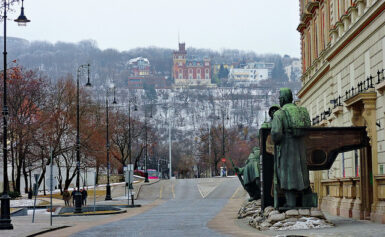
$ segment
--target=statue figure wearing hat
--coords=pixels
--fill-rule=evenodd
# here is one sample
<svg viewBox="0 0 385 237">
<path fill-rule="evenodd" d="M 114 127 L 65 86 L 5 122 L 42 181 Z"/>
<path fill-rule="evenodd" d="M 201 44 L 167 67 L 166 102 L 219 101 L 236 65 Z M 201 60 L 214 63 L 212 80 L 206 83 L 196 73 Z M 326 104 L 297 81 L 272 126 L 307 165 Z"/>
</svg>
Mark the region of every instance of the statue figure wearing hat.
<svg viewBox="0 0 385 237">
<path fill-rule="evenodd" d="M 289 207 L 293 207 L 297 206 L 296 200 L 297 196 L 302 196 L 302 200 L 304 200 L 304 195 L 311 193 L 308 166 L 307 168 L 306 153 L 304 139 L 301 128 L 310 127 L 311 123 L 309 114 L 305 107 L 300 107 L 292 103 L 293 99 L 292 93 L 289 88 L 281 88 L 279 98 L 281 109 L 280 109 L 274 113 L 274 117 L 272 121 L 271 136 L 275 146 L 274 150 L 275 156 L 275 169 L 278 181 L 278 186 L 285 194 L 286 203 L 285 206 Z"/>
</svg>

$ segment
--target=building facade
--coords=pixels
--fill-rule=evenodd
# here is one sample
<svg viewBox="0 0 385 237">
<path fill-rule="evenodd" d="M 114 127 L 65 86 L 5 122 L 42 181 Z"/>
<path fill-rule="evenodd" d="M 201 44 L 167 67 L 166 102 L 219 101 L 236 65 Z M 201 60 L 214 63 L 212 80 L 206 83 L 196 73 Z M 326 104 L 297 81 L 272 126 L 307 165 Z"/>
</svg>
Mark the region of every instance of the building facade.
<svg viewBox="0 0 385 237">
<path fill-rule="evenodd" d="M 146 58 L 140 57 L 135 58 L 130 60 L 129 59 L 128 66 L 130 72 L 130 76 L 136 77 L 141 76 L 149 76 L 150 74 L 150 70 L 151 66 L 149 60 Z"/>
<path fill-rule="evenodd" d="M 175 83 L 175 87 L 188 86 L 200 86 L 198 85 L 207 86 L 211 86 L 211 61 L 207 58 L 202 59 L 204 60 L 187 59 L 187 52 L 185 48 L 185 43 L 179 43 L 179 51 L 174 51 L 173 56 L 173 76 Z"/>
<path fill-rule="evenodd" d="M 384 71 L 385 67 L 385 0 L 300 0 L 300 23 L 297 29 L 301 34 L 302 68 L 302 87 L 298 94 L 300 104 L 307 108 L 313 120 L 313 126 L 347 127 L 352 126 L 366 126 L 367 133 L 370 140 L 370 147 L 363 149 L 340 154 L 330 170 L 311 172 L 311 179 L 314 191 L 318 192 L 320 208 L 336 215 L 385 223 L 385 99 L 384 93 L 385 85 Z"/>
<path fill-rule="evenodd" d="M 267 80 L 268 78 L 268 69 L 251 69 L 245 68 L 241 69 L 237 68 L 232 68 L 234 69 L 230 69 L 229 75 L 229 79 L 234 81 L 235 82 L 243 82 L 241 81 L 248 82 L 258 82 L 261 80 Z"/>
<path fill-rule="evenodd" d="M 302 70 L 301 69 L 301 61 L 296 59 L 292 61 L 291 64 L 285 67 L 285 72 L 288 77 L 289 81 L 295 81 L 299 80 L 299 79 L 301 75 Z"/>
</svg>

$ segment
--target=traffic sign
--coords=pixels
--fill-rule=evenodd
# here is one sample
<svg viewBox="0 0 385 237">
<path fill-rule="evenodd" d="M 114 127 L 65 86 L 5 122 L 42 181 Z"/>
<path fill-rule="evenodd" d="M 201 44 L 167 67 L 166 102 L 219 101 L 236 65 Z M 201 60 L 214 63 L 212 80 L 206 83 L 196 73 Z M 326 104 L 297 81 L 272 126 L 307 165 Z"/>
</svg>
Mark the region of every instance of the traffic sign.
<svg viewBox="0 0 385 237">
<path fill-rule="evenodd" d="M 226 162 L 226 158 L 222 158 L 221 160 L 222 162 Z"/>
</svg>

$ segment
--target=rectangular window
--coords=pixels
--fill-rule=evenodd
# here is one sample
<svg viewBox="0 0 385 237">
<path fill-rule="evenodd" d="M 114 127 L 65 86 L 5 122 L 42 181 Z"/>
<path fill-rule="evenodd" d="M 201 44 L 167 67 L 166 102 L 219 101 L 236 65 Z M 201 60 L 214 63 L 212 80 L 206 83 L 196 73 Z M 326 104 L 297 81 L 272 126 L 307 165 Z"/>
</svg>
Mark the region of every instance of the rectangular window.
<svg viewBox="0 0 385 237">
<path fill-rule="evenodd" d="M 382 41 L 382 58 L 383 62 L 381 63 L 383 63 L 383 67 L 385 70 L 385 38 L 383 38 Z"/>
<path fill-rule="evenodd" d="M 324 50 L 326 48 L 325 41 L 325 13 L 323 8 L 321 8 L 321 35 L 320 33 L 321 37 L 321 48 L 322 46 L 321 50 Z"/>
<path fill-rule="evenodd" d="M 353 61 L 351 65 L 350 63 L 350 76 L 349 74 L 350 78 L 350 88 L 347 89 L 350 89 L 355 86 L 355 74 L 354 63 Z"/>
<path fill-rule="evenodd" d="M 315 41 L 314 53 L 315 55 L 314 54 L 314 59 L 318 58 L 318 38 L 317 36 L 318 32 L 317 23 L 317 19 L 315 19 L 313 23 L 314 25 L 314 43 Z"/>
<path fill-rule="evenodd" d="M 339 21 L 340 19 L 340 0 L 337 0 L 337 19 L 335 20 Z"/>
<path fill-rule="evenodd" d="M 370 68 L 371 70 L 370 66 L 371 68 L 370 63 L 370 58 L 369 49 L 365 54 L 365 78 L 370 76 L 370 70 L 371 72 Z"/>
</svg>

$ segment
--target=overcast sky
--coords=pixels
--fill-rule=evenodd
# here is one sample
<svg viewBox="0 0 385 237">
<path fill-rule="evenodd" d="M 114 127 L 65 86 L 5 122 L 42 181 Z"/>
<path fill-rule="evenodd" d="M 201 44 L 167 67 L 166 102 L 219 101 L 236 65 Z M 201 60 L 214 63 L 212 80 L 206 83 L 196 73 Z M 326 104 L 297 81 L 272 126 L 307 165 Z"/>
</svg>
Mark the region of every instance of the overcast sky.
<svg viewBox="0 0 385 237">
<path fill-rule="evenodd" d="M 8 35 L 33 40 L 46 40 L 54 43 L 58 41 L 71 42 L 76 42 L 86 39 L 96 40 L 100 49 L 115 48 L 119 50 L 126 50 L 138 47 L 154 46 L 172 48 L 177 48 L 178 38 L 178 32 L 180 32 L 180 40 L 186 43 L 187 47 L 208 48 L 219 50 L 226 48 L 235 49 L 250 50 L 260 53 L 279 53 L 299 57 L 300 51 L 299 34 L 296 30 L 299 20 L 299 5 L 298 0 L 134 0 L 24 0 L 25 14 L 32 21 L 26 28 L 17 26 L 14 22 L 9 22 Z M 9 15 L 15 19 L 19 13 L 19 6 L 15 6 L 15 12 Z"/>
</svg>

